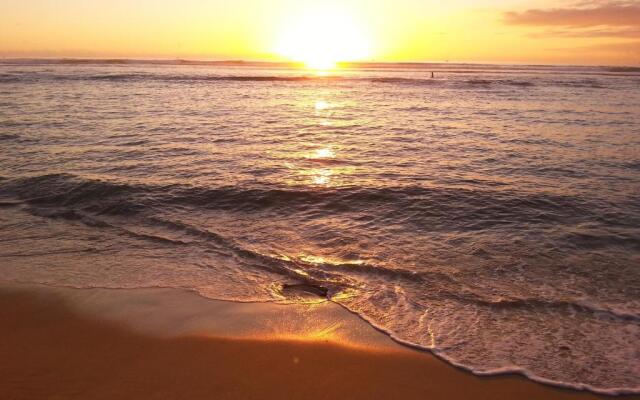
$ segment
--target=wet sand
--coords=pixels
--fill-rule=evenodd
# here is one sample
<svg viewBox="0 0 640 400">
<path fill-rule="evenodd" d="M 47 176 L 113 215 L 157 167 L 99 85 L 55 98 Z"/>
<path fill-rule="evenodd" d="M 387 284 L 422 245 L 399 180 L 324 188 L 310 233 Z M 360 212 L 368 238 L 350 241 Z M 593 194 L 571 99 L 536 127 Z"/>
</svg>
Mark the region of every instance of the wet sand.
<svg viewBox="0 0 640 400">
<path fill-rule="evenodd" d="M 133 324 L 124 323 L 122 318 L 103 317 L 94 309 L 74 306 L 71 298 L 49 289 L 11 288 L 0 288 L 0 390 L 3 398 L 16 400 L 25 399 L 337 399 L 585 399 L 606 398 L 583 392 L 559 389 L 535 383 L 519 376 L 479 377 L 455 368 L 429 354 L 386 342 L 384 336 L 372 330 L 361 334 L 361 342 L 345 339 L 348 335 L 309 336 L 307 340 L 303 334 L 274 336 L 214 337 L 204 333 L 204 329 L 192 329 L 190 333 L 155 335 Z M 179 319 L 174 318 L 170 325 L 179 325 Z M 145 319 L 142 315 L 137 315 L 138 323 Z M 248 320 L 255 322 L 255 316 L 248 315 Z M 148 313 L 149 321 L 158 317 Z M 127 298 L 114 293 L 113 298 Z M 377 344 L 373 336 L 382 337 Z M 198 301 L 206 301 L 189 294 Z"/>
</svg>

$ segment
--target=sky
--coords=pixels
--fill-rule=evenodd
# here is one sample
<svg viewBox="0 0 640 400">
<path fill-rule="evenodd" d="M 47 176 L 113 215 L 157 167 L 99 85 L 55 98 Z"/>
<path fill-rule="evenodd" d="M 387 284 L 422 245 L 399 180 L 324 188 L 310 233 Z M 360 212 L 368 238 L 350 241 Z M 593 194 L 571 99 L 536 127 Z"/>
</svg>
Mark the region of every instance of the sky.
<svg viewBox="0 0 640 400">
<path fill-rule="evenodd" d="M 456 0 L 443 1 L 419 0 L 167 0 L 0 0 L 0 57 L 150 58 L 278 60 L 311 61 L 312 54 L 327 52 L 341 61 L 429 61 L 523 63 L 640 65 L 640 1 Z"/>
</svg>

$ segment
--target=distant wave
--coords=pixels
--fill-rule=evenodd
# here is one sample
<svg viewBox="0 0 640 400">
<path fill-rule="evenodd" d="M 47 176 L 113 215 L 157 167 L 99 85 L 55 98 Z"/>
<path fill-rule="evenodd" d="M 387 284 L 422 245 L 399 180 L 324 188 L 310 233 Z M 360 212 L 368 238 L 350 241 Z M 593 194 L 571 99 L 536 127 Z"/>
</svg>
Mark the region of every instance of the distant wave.
<svg viewBox="0 0 640 400">
<path fill-rule="evenodd" d="M 420 78 L 386 77 L 352 77 L 336 75 L 332 76 L 312 76 L 308 75 L 292 76 L 273 76 L 269 75 L 261 76 L 229 75 L 225 76 L 213 75 L 174 75 L 130 73 L 122 74 L 66 75 L 59 74 L 35 73 L 26 75 L 6 74 L 0 74 L 0 83 L 11 83 L 47 80 L 60 81 L 96 81 L 117 82 L 140 81 L 189 82 L 216 82 L 220 81 L 241 82 L 340 82 L 366 82 L 384 84 L 394 84 L 424 86 L 434 86 L 451 85 L 455 86 L 498 85 L 521 86 L 521 87 L 534 86 L 534 82 L 503 79 L 473 79 L 455 80 Z"/>
<path fill-rule="evenodd" d="M 0 74 L 0 82 L 13 82 L 34 80 L 85 81 L 109 81 L 113 82 L 126 81 L 228 81 L 269 82 L 290 81 L 294 82 L 299 81 L 313 81 L 344 80 L 340 77 L 304 76 L 252 76 L 234 75 L 228 76 L 206 75 L 173 75 L 132 73 L 114 74 L 76 75 L 37 73 L 28 75 L 4 74 Z"/>
<path fill-rule="evenodd" d="M 616 73 L 619 72 L 636 72 L 640 73 L 640 67 L 609 67 L 604 69 L 607 71 Z"/>
<path fill-rule="evenodd" d="M 506 86 L 526 88 L 538 86 L 552 86 L 584 88 L 605 88 L 604 84 L 596 79 L 578 79 L 570 80 L 559 77 L 532 80 L 496 78 L 490 77 L 461 79 L 455 78 L 446 78 L 395 77 L 391 76 L 369 77 L 340 75 L 220 75 L 176 74 L 122 73 L 90 74 L 55 74 L 43 72 L 32 72 L 28 73 L 0 73 L 0 84 L 4 84 L 55 81 L 72 81 L 117 82 L 135 82 L 156 81 L 182 83 L 203 82 L 216 82 L 313 83 L 365 82 L 377 84 L 420 86 L 442 86 L 466 88 L 496 86 Z"/>
</svg>

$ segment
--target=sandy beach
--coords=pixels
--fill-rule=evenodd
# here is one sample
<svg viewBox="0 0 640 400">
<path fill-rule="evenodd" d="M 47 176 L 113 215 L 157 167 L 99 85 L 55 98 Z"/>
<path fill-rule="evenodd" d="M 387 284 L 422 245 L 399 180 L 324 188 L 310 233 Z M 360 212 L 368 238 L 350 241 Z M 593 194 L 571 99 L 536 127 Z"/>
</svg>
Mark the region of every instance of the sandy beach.
<svg viewBox="0 0 640 400">
<path fill-rule="evenodd" d="M 5 399 L 283 399 L 330 399 L 339 397 L 353 399 L 593 399 L 601 397 L 589 393 L 558 389 L 535 383 L 519 376 L 478 377 L 450 366 L 426 352 L 419 352 L 391 343 L 382 335 L 365 326 L 356 340 L 344 340 L 350 334 L 321 337 L 278 339 L 265 332 L 261 338 L 211 336 L 198 329 L 182 334 L 163 334 L 157 323 L 151 322 L 159 334 L 143 333 L 144 317 L 119 309 L 119 301 L 131 304 L 137 295 L 140 311 L 166 307 L 169 325 L 178 323 L 180 314 L 187 325 L 195 319 L 184 312 L 195 303 L 170 308 L 149 296 L 150 290 L 142 296 L 121 291 L 105 291 L 97 297 L 94 290 L 57 289 L 19 286 L 0 289 L 0 389 Z M 173 291 L 168 299 L 175 304 L 178 298 L 204 305 L 208 301 L 192 294 Z M 254 315 L 244 313 L 248 325 L 259 326 Z M 106 304 L 121 311 L 118 317 L 108 314 Z M 355 320 L 348 320 L 347 332 L 357 332 Z M 159 309 L 154 314 L 148 313 L 149 321 L 163 318 Z M 96 310 L 101 307 L 106 317 L 96 316 Z M 271 317 L 271 330 L 279 323 Z M 86 304 L 103 304 L 92 309 Z M 320 318 L 318 324 L 326 324 L 327 320 Z M 312 318 L 323 311 L 313 311 Z M 270 306 L 285 309 L 290 306 Z"/>
</svg>

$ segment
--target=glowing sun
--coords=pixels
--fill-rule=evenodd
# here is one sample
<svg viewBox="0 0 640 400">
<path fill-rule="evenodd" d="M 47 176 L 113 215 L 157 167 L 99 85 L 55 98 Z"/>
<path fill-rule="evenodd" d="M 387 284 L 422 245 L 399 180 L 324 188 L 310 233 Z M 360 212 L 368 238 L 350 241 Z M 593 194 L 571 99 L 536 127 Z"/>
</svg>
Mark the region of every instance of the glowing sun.
<svg viewBox="0 0 640 400">
<path fill-rule="evenodd" d="M 341 61 L 355 61 L 364 59 L 370 56 L 371 49 L 370 44 L 360 24 L 346 13 L 339 10 L 323 9 L 319 10 L 306 10 L 283 24 L 281 33 L 277 44 L 276 51 L 279 55 L 291 60 L 304 63 L 308 68 L 323 70 L 335 68 L 337 63 Z"/>
</svg>

